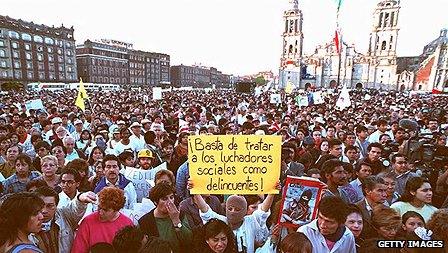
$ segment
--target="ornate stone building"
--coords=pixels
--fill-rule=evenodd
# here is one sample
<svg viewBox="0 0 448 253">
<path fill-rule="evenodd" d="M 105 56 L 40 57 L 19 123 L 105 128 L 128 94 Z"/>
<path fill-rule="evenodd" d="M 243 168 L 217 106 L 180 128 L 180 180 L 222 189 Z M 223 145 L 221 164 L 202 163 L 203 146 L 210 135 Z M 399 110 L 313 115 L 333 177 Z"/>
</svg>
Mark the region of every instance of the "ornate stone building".
<svg viewBox="0 0 448 253">
<path fill-rule="evenodd" d="M 285 22 L 285 32 L 283 35 L 283 53 L 281 58 L 280 75 L 280 87 L 285 87 L 288 82 L 292 82 L 295 87 L 303 88 L 308 84 L 317 87 L 337 87 L 338 71 L 339 70 L 340 86 L 345 85 L 349 88 L 353 88 L 359 86 L 370 88 L 385 89 L 397 89 L 397 57 L 396 52 L 398 37 L 398 18 L 400 7 L 400 1 L 396 0 L 383 0 L 379 1 L 373 14 L 373 19 L 372 30 L 370 34 L 369 48 L 367 53 L 362 53 L 356 50 L 355 46 L 344 41 L 342 43 L 340 57 L 333 41 L 324 45 L 317 46 L 313 54 L 302 56 L 303 34 L 301 30 L 294 33 L 290 33 L 288 23 L 291 18 L 297 18 L 300 22 L 300 29 L 302 26 L 302 14 L 297 5 L 297 0 L 294 0 L 294 7 L 290 10 L 285 12 L 284 18 Z M 290 53 L 291 45 L 289 42 L 296 37 L 301 50 L 295 51 L 294 45 L 292 45 L 293 53 Z"/>
<path fill-rule="evenodd" d="M 448 92 L 448 29 L 442 29 L 438 38 L 435 39 L 425 46 L 421 55 L 413 57 L 398 57 L 398 82 L 401 90 L 406 90 L 429 91 L 435 90 Z"/>
</svg>

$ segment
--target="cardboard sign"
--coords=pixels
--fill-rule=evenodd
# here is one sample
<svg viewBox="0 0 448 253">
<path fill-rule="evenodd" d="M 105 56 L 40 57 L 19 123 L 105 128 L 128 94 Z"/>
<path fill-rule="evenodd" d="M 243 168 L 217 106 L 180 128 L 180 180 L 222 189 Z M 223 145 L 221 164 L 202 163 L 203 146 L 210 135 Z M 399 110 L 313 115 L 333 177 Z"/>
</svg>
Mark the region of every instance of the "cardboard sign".
<svg viewBox="0 0 448 253">
<path fill-rule="evenodd" d="M 271 94 L 270 97 L 270 103 L 273 104 L 277 104 L 281 103 L 281 95 L 279 94 Z"/>
<path fill-rule="evenodd" d="M 317 217 L 318 205 L 320 201 L 323 190 L 327 187 L 324 183 L 316 179 L 307 177 L 295 177 L 287 176 L 283 194 L 280 214 L 278 218 L 278 223 L 287 227 L 296 228 L 311 221 Z"/>
<path fill-rule="evenodd" d="M 27 112 L 31 109 L 38 110 L 40 109 L 45 111 L 45 108 L 41 99 L 36 99 L 34 100 L 30 100 L 25 102 L 25 105 Z"/>
<path fill-rule="evenodd" d="M 279 192 L 275 187 L 280 175 L 281 159 L 281 136 L 245 135 L 200 135 L 196 136 L 189 136 L 188 142 L 189 154 L 189 173 L 194 187 L 189 191 L 193 194 L 276 194 Z"/>
<path fill-rule="evenodd" d="M 162 98 L 162 88 L 160 87 L 153 87 L 153 100 L 161 100 Z"/>
<path fill-rule="evenodd" d="M 125 177 L 133 182 L 137 195 L 137 202 L 141 202 L 143 198 L 148 196 L 150 190 L 154 184 L 155 174 L 159 171 L 167 168 L 166 162 L 154 168 L 149 170 L 145 170 L 128 167 L 123 173 Z"/>
</svg>

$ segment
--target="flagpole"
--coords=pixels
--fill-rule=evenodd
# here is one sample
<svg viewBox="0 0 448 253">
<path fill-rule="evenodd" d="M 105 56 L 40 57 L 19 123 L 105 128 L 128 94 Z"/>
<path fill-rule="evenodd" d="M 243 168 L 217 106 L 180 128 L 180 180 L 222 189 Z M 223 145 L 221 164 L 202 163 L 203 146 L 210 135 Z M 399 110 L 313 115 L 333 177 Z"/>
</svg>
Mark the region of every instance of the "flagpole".
<svg viewBox="0 0 448 253">
<path fill-rule="evenodd" d="M 342 40 L 339 39 L 339 44 L 340 42 L 339 49 L 338 51 L 337 49 L 338 57 L 338 66 L 337 83 L 337 88 L 339 87 L 340 83 L 341 62 L 341 54 L 343 46 L 343 44 Z M 337 36 L 340 37 L 339 20 L 339 12 L 342 0 L 338 0 L 338 3 L 336 17 L 336 26 Z"/>
</svg>

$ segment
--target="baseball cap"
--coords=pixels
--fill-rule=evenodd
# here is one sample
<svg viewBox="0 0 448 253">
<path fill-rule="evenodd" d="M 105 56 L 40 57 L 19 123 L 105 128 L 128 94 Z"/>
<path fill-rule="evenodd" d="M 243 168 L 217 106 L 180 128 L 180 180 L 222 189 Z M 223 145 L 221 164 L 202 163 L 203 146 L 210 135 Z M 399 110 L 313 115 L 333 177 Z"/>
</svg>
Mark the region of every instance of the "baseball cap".
<svg viewBox="0 0 448 253">
<path fill-rule="evenodd" d="M 139 151 L 138 154 L 138 158 L 154 158 L 153 152 L 148 149 L 143 149 Z"/>
<path fill-rule="evenodd" d="M 52 119 L 51 123 L 54 124 L 62 123 L 62 119 L 60 117 L 56 117 Z"/>
<path fill-rule="evenodd" d="M 130 127 L 130 128 L 137 127 L 142 127 L 142 125 L 141 124 L 137 122 L 133 122 Z"/>
<path fill-rule="evenodd" d="M 141 122 L 142 125 L 149 123 L 150 123 L 152 122 L 148 119 L 143 119 Z"/>
<path fill-rule="evenodd" d="M 74 121 L 74 125 L 81 124 L 82 124 L 82 121 L 78 119 Z"/>
</svg>

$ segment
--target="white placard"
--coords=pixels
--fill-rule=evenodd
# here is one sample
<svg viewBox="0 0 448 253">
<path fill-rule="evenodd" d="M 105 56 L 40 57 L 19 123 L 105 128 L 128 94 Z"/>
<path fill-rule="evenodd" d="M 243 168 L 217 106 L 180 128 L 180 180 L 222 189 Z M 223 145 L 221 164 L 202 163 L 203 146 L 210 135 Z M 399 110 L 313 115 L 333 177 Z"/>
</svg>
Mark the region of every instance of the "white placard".
<svg viewBox="0 0 448 253">
<path fill-rule="evenodd" d="M 155 174 L 159 171 L 163 169 L 167 169 L 167 164 L 165 162 L 155 168 L 147 170 L 138 169 L 136 168 L 128 167 L 123 173 L 127 179 L 132 181 L 134 185 L 137 195 L 137 202 L 142 202 L 142 199 L 148 196 L 150 190 L 154 184 Z"/>
</svg>

